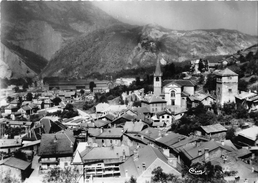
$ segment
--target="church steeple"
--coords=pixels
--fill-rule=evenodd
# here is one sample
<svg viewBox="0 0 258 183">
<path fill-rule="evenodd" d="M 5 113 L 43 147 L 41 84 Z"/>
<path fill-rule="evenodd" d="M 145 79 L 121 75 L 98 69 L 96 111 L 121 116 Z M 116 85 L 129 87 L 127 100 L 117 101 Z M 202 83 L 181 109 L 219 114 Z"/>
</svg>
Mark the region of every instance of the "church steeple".
<svg viewBox="0 0 258 183">
<path fill-rule="evenodd" d="M 159 57 L 157 60 L 156 67 L 155 71 L 154 76 L 158 76 L 161 77 L 162 75 L 160 64 L 160 62 Z"/>
<path fill-rule="evenodd" d="M 162 86 L 162 80 L 161 78 L 163 74 L 162 75 L 161 69 L 159 57 L 157 59 L 156 67 L 154 75 L 154 81 L 153 85 L 154 91 L 154 95 L 158 96 L 161 94 L 162 88 L 161 90 Z"/>
</svg>

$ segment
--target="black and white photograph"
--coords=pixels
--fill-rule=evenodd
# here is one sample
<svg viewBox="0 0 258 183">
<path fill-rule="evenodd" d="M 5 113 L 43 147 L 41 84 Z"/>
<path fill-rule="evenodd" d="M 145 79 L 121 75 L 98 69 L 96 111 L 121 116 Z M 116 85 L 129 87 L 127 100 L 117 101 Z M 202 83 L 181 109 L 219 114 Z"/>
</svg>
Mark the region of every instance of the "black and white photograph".
<svg viewBox="0 0 258 183">
<path fill-rule="evenodd" d="M 77 0 L 71 1 L 1 0 L 0 89 L 0 183 L 258 183 L 258 1 L 191 1 L 117 0 L 89 1 Z"/>
</svg>

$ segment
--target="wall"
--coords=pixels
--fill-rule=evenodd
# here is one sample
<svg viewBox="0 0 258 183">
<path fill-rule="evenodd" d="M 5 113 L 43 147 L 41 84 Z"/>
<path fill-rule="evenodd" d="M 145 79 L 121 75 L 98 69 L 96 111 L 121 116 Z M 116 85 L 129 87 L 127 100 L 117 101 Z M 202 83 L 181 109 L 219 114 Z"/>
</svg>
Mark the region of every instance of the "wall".
<svg viewBox="0 0 258 183">
<path fill-rule="evenodd" d="M 226 77 L 218 77 L 217 80 L 216 92 L 217 96 L 217 102 L 221 104 L 222 105 L 227 102 L 235 102 L 235 97 L 238 93 L 238 76 L 228 76 L 230 77 L 224 76 Z M 233 90 L 231 91 L 233 92 L 229 92 L 229 89 Z"/>
<path fill-rule="evenodd" d="M 167 103 L 167 105 L 172 105 L 171 100 L 174 99 L 175 101 L 175 105 L 180 106 L 181 106 L 181 87 L 178 86 L 172 83 L 173 84 L 168 85 L 164 87 L 165 97 L 165 99 Z M 175 97 L 171 97 L 171 91 L 175 91 Z"/>
<path fill-rule="evenodd" d="M 190 95 L 194 95 L 194 90 L 195 92 L 194 87 L 195 86 L 184 86 L 183 89 L 183 91 L 189 93 Z"/>
</svg>

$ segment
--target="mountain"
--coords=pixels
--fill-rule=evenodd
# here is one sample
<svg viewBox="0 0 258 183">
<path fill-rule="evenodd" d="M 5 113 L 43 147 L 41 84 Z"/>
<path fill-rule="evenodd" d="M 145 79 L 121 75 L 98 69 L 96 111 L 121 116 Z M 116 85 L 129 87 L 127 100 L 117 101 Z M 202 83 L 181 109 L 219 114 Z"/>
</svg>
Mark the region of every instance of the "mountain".
<svg viewBox="0 0 258 183">
<path fill-rule="evenodd" d="M 83 35 L 73 40 L 55 54 L 41 74 L 43 77 L 50 76 L 56 76 L 72 78 L 81 78 L 90 76 L 96 73 L 103 74 L 117 72 L 123 70 L 142 67 L 143 68 L 148 67 L 155 64 L 157 57 L 151 45 L 155 45 L 156 50 L 160 50 L 159 56 L 164 58 L 168 63 L 173 62 L 179 62 L 197 57 L 204 57 L 210 55 L 227 55 L 235 53 L 238 50 L 246 48 L 257 43 L 257 37 L 249 35 L 233 30 L 215 29 L 217 30 L 203 30 L 183 31 L 171 30 L 155 25 L 151 25 L 132 27 L 120 24 L 109 28 L 94 31 L 87 35 Z"/>
<path fill-rule="evenodd" d="M 83 34 L 87 34 L 95 30 L 121 23 L 101 10 L 94 6 L 89 2 L 64 2 L 60 1 L 58 2 L 42 1 L 38 2 L 18 1 L 3 1 L 1 4 L 1 41 L 3 49 L 6 50 L 5 54 L 11 54 L 10 56 L 6 55 L 2 58 L 7 58 L 12 60 L 3 59 L 0 64 L 0 68 L 9 68 L 7 76 L 11 76 L 10 75 L 10 71 L 14 72 L 11 75 L 23 76 L 23 74 L 15 72 L 19 67 L 19 61 L 20 61 L 30 68 L 37 74 L 44 68 L 46 64 L 36 64 L 41 60 L 49 61 L 58 50 L 66 45 L 68 41 L 73 39 L 78 36 Z M 23 52 L 29 52 L 34 54 L 33 59 L 27 59 L 25 63 L 23 58 L 16 58 L 25 53 Z M 31 68 L 30 66 L 35 64 L 39 68 Z M 12 71 L 13 65 L 14 63 L 16 70 Z M 15 57 L 11 56 L 15 53 Z"/>
<path fill-rule="evenodd" d="M 199 57 L 204 57 L 208 55 L 223 55 L 235 53 L 238 50 L 243 49 L 257 43 L 257 37 L 252 36 L 233 30 L 205 30 L 183 31 L 172 30 L 161 27 L 157 25 L 135 26 L 122 23 L 107 14 L 95 6 L 90 2 L 40 1 L 36 2 L 22 1 L 3 1 L 1 4 L 1 51 L 2 55 L 0 65 L 2 72 L 0 77 L 34 77 L 39 74 L 44 77 L 48 77 L 55 76 L 73 78 L 80 78 L 92 76 L 95 74 L 101 74 L 112 73 L 128 69 L 141 68 L 145 68 L 156 64 L 156 56 L 155 51 L 160 50 L 159 56 L 164 58 L 168 63 L 173 62 L 179 62 Z"/>
</svg>

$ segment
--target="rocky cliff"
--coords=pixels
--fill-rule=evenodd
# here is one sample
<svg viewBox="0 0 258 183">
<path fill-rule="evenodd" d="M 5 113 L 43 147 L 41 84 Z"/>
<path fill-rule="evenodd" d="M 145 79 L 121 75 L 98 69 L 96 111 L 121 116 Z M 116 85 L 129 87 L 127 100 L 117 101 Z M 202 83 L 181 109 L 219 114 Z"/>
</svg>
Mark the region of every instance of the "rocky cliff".
<svg viewBox="0 0 258 183">
<path fill-rule="evenodd" d="M 120 71 L 123 69 L 130 69 L 140 67 L 147 67 L 155 64 L 157 56 L 151 48 L 153 44 L 157 46 L 159 51 L 159 55 L 165 59 L 168 63 L 173 62 L 179 62 L 190 59 L 196 56 L 200 57 L 204 57 L 208 55 L 226 55 L 234 53 L 238 50 L 245 48 L 257 43 L 257 37 L 247 35 L 237 31 L 231 30 L 207 30 L 179 31 L 166 29 L 156 25 L 149 25 L 142 27 L 131 27 L 120 25 L 111 27 L 108 29 L 95 31 L 87 35 L 80 36 L 79 38 L 74 40 L 56 53 L 42 73 L 43 77 L 48 76 L 56 76 L 76 78 L 86 77 L 96 72 L 102 74 Z"/>
</svg>

